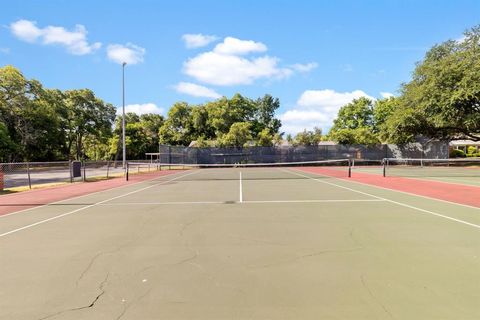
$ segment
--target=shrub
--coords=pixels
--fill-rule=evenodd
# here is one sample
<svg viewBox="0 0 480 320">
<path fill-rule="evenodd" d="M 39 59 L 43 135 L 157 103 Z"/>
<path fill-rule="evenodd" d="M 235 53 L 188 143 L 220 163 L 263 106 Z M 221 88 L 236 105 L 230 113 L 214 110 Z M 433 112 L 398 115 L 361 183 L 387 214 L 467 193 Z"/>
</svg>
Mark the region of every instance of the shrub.
<svg viewBox="0 0 480 320">
<path fill-rule="evenodd" d="M 466 155 L 464 151 L 456 149 L 452 149 L 454 150 L 451 150 L 450 154 L 450 158 L 462 158 L 466 157 Z"/>
<path fill-rule="evenodd" d="M 477 150 L 474 146 L 469 146 L 467 149 L 467 154 L 475 156 L 474 155 L 476 154 Z"/>
</svg>

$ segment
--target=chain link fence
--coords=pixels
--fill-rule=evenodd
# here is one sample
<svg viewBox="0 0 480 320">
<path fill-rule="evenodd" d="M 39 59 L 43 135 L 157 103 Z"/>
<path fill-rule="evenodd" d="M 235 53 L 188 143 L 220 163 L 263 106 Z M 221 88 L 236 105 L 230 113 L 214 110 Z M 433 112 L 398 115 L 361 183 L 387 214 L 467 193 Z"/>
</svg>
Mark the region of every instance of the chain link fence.
<svg viewBox="0 0 480 320">
<path fill-rule="evenodd" d="M 402 146 L 392 145 L 378 145 L 374 146 L 354 145 L 349 146 L 341 145 L 295 146 L 267 147 L 221 148 L 204 148 L 160 145 L 159 153 L 156 159 L 146 160 L 135 160 L 136 163 L 152 163 L 148 170 L 155 170 L 155 163 L 159 162 L 163 164 L 225 164 L 248 163 L 281 163 L 324 160 L 349 158 L 358 161 L 379 161 L 385 158 L 409 158 L 448 159 L 448 142 L 434 142 L 419 142 Z M 87 161 L 81 162 L 69 161 L 61 162 L 40 162 L 0 163 L 0 190 L 32 188 L 39 185 L 45 185 L 105 179 L 117 176 L 123 176 L 125 172 L 121 161 Z"/>
<path fill-rule="evenodd" d="M 384 158 L 432 158 L 444 159 L 448 158 L 448 142 L 434 141 L 436 142 L 421 142 L 400 146 L 388 144 L 371 146 L 359 145 L 353 145 L 349 146 L 343 145 L 296 146 L 266 147 L 222 148 L 211 147 L 207 148 L 172 146 L 161 145 L 159 149 L 158 161 L 161 163 L 182 164 L 224 164 L 247 163 L 270 163 L 311 161 L 348 158 L 362 160 L 381 160 Z"/>
<path fill-rule="evenodd" d="M 123 176 L 124 172 L 121 161 L 88 161 L 84 162 L 70 161 L 61 161 L 59 162 L 32 162 L 10 163 L 0 163 L 0 190 L 30 189 L 40 185 L 44 186 L 65 183 L 70 183 L 80 181 L 89 181 L 101 179 L 106 179 L 117 176 Z"/>
</svg>

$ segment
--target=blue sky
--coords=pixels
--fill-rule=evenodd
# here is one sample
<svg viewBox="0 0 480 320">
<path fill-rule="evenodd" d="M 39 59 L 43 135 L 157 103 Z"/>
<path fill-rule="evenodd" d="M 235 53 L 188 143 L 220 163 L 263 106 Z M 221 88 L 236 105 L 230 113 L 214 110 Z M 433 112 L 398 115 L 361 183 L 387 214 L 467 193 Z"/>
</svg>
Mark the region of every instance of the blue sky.
<svg viewBox="0 0 480 320">
<path fill-rule="evenodd" d="M 121 61 L 126 61 L 126 102 L 130 111 L 145 112 L 152 111 L 165 114 L 175 101 L 202 103 L 224 95 L 229 97 L 237 92 L 254 99 L 268 93 L 280 99 L 281 105 L 278 115 L 284 124 L 283 131 L 294 133 L 317 125 L 327 131 L 339 107 L 354 98 L 365 95 L 374 98 L 397 93 L 402 82 L 408 81 L 415 65 L 430 47 L 445 40 L 461 38 L 463 31 L 480 23 L 480 0 L 437 1 L 430 0 L 418 1 L 341 1 L 258 1 L 144 1 L 10 1 L 0 0 L 0 66 L 10 64 L 19 67 L 26 77 L 38 79 L 47 87 L 65 89 L 90 88 L 101 98 L 117 106 L 121 106 Z"/>
</svg>

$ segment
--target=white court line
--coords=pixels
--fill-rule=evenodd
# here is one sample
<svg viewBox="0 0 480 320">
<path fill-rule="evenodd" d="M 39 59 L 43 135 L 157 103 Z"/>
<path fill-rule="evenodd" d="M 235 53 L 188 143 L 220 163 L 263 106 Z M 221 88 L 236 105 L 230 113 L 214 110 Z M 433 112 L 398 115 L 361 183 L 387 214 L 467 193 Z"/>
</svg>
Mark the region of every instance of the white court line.
<svg viewBox="0 0 480 320">
<path fill-rule="evenodd" d="M 187 201 L 181 202 L 182 201 L 178 202 L 124 202 L 102 203 L 97 205 L 104 206 L 139 206 L 146 205 L 144 206 L 153 205 L 200 205 L 207 204 L 205 205 L 212 204 L 225 204 L 226 202 L 227 201 L 190 201 L 192 202 Z M 227 202 L 229 203 L 239 203 L 236 201 L 232 201 L 234 202 Z"/>
<path fill-rule="evenodd" d="M 378 199 L 317 199 L 319 200 L 314 199 L 312 200 L 252 200 L 242 202 L 244 203 L 253 203 L 251 204 L 258 203 L 340 203 L 361 202 L 382 202 L 386 200 Z"/>
<path fill-rule="evenodd" d="M 46 219 L 12 230 L 0 234 L 0 238 L 20 231 L 31 228 L 38 225 L 70 215 L 87 209 L 95 206 L 103 204 L 107 202 L 133 194 L 152 188 L 156 186 L 170 182 L 184 177 L 193 174 L 198 173 L 198 171 L 195 171 L 181 176 L 177 176 L 174 178 L 154 184 L 154 185 L 149 186 L 136 190 L 117 196 L 95 203 L 87 206 L 70 211 L 50 218 Z"/>
<path fill-rule="evenodd" d="M 284 170 L 283 171 L 293 174 L 311 179 L 318 182 L 334 186 L 340 188 L 379 199 L 379 200 L 383 200 L 394 204 L 412 209 L 446 219 L 460 223 L 479 229 L 480 229 L 480 225 L 476 224 L 463 220 L 444 215 L 439 213 L 423 209 L 410 205 L 400 202 L 385 198 L 381 197 L 365 192 L 354 189 L 333 183 L 314 178 L 310 176 L 304 175 L 296 172 Z"/>
<path fill-rule="evenodd" d="M 447 203 L 449 204 L 461 206 L 473 209 L 480 210 L 480 208 L 470 205 L 455 202 L 431 197 L 408 192 L 380 186 L 364 183 L 357 181 L 350 181 L 348 182 L 367 186 L 385 190 L 393 191 L 417 197 L 420 197 L 426 199 L 438 201 Z M 449 184 L 448 182 L 438 181 L 440 180 L 420 179 L 415 179 L 418 180 L 422 180 L 430 182 L 432 181 L 437 182 L 442 182 L 448 184 Z M 459 185 L 470 187 L 479 187 L 480 185 L 469 185 L 461 184 Z M 319 175 L 321 174 L 315 173 L 311 173 L 314 174 Z"/>
<path fill-rule="evenodd" d="M 23 213 L 44 207 L 49 206 L 53 204 L 57 204 L 68 201 L 101 193 L 122 188 L 134 186 L 145 182 L 153 181 L 170 176 L 177 176 L 178 173 L 174 173 L 170 175 L 162 175 L 162 176 L 137 182 L 136 183 L 128 184 L 123 185 L 112 188 L 107 189 L 94 192 L 61 200 L 41 205 L 36 206 L 29 208 L 1 215 L 0 214 L 0 219 L 6 217 L 21 213 Z M 2 199 L 1 196 L 0 199 Z"/>
<path fill-rule="evenodd" d="M 102 203 L 97 205 L 104 206 L 139 206 L 146 205 L 144 206 L 153 205 L 188 205 L 229 204 L 237 204 L 241 203 L 245 204 L 266 203 L 323 203 L 362 202 L 381 202 L 385 200 L 377 199 L 310 199 L 312 200 L 307 199 L 305 200 L 244 200 L 242 202 L 238 201 L 197 201 L 187 202 L 189 201 L 181 202 L 126 202 Z"/>
<path fill-rule="evenodd" d="M 239 188 L 240 192 L 239 197 L 239 202 L 242 203 L 243 201 L 243 195 L 242 178 L 242 173 L 240 170 L 239 179 Z"/>
</svg>

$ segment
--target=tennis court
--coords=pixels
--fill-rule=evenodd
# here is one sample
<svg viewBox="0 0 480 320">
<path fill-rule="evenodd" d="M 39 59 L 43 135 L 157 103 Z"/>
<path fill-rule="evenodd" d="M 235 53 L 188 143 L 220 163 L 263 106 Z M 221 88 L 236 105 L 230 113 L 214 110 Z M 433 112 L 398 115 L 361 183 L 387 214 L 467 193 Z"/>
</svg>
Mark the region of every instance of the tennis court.
<svg viewBox="0 0 480 320">
<path fill-rule="evenodd" d="M 18 212 L 0 216 L 0 319 L 411 319 L 478 319 L 480 315 L 480 208 L 377 187 L 348 178 L 348 168 L 343 166 L 313 167 L 231 167 L 204 169 L 176 170 L 151 179 Z"/>
<path fill-rule="evenodd" d="M 355 167 L 356 171 L 370 174 L 383 175 L 387 177 L 407 177 L 419 180 L 434 181 L 471 186 L 475 186 L 480 187 L 480 158 L 452 159 L 399 159 L 387 158 L 382 161 L 356 161 L 359 165 Z"/>
</svg>

